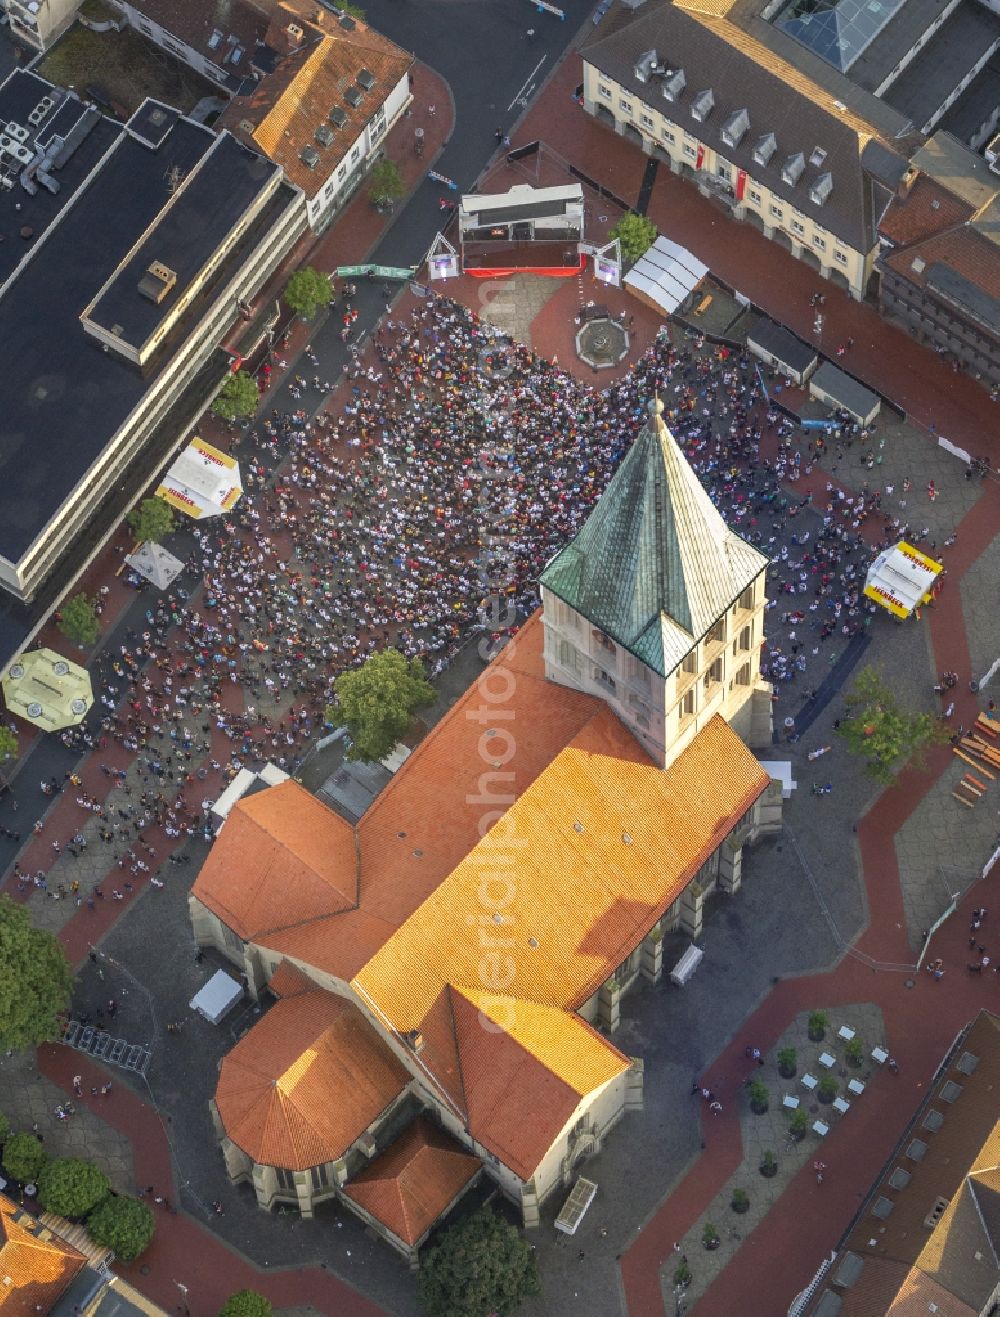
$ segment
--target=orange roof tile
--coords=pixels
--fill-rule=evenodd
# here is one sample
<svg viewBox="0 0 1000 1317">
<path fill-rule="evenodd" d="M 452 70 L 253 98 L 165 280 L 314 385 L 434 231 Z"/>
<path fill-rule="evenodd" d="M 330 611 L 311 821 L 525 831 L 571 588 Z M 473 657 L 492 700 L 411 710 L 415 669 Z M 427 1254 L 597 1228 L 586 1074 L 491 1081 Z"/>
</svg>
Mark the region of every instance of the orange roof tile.
<svg viewBox="0 0 1000 1317">
<path fill-rule="evenodd" d="M 282 53 L 289 48 L 286 37 L 289 22 L 294 22 L 303 32 L 301 48 L 286 53 L 275 71 L 261 80 L 251 94 L 234 98 L 218 123 L 249 144 L 253 144 L 284 168 L 286 175 L 312 199 L 346 157 L 376 110 L 412 65 L 414 57 L 358 19 L 350 32 L 340 27 L 336 17 L 320 9 L 292 5 L 278 8 L 268 34 L 268 44 Z M 364 68 L 377 80 L 358 108 L 344 100 L 344 94 Z M 330 127 L 329 112 L 337 106 L 348 116 L 343 127 L 335 130 L 333 143 L 326 147 L 314 137 L 321 124 Z M 313 147 L 321 159 L 312 170 L 299 157 L 305 146 Z"/>
<path fill-rule="evenodd" d="M 894 197 L 879 223 L 879 232 L 897 246 L 906 246 L 923 240 L 970 219 L 974 212 L 974 207 L 925 174 L 919 173 L 907 195 Z"/>
<path fill-rule="evenodd" d="M 621 723 L 603 707 L 357 975 L 353 985 L 403 1032 L 418 1028 L 445 983 L 479 989 L 486 965 L 497 991 L 551 1006 L 578 1008 L 638 944 L 769 783 L 767 775 L 722 717 L 715 716 L 666 771 L 654 766 Z M 422 966 L 419 980 L 411 973 L 414 964 Z"/>
<path fill-rule="evenodd" d="M 405 1090 L 411 1076 L 351 1002 L 320 989 L 278 1001 L 223 1060 L 214 1099 L 227 1136 L 258 1164 L 301 1170 L 338 1159 L 371 1123 Z"/>
<path fill-rule="evenodd" d="M 281 998 L 293 997 L 315 989 L 316 985 L 302 970 L 287 960 L 282 960 L 268 981 L 268 988 L 274 996 Z"/>
<path fill-rule="evenodd" d="M 479 752 L 486 704 L 475 682 L 417 747 L 363 816 L 356 828 L 360 870 L 359 909 L 316 919 L 301 916 L 258 940 L 271 949 L 346 980 L 354 976 L 477 844 L 484 815 L 524 792 L 553 759 L 604 707 L 597 699 L 547 681 L 543 674 L 541 612 L 534 616 L 495 660 L 494 667 L 508 671 L 513 687 L 517 752 L 511 761 L 495 773 Z M 209 856 L 223 872 L 233 868 L 227 854 L 228 822 Z M 233 912 L 237 912 L 238 881 L 229 885 Z M 633 754 L 643 754 L 626 733 Z M 193 891 L 200 899 L 200 878 Z"/>
<path fill-rule="evenodd" d="M 483 1167 L 478 1158 L 467 1153 L 452 1139 L 424 1117 L 418 1117 L 393 1144 L 345 1187 L 344 1193 L 408 1245 L 416 1245 L 436 1221 L 469 1185 Z"/>
<path fill-rule="evenodd" d="M 6 1317 L 33 1317 L 38 1310 L 48 1312 L 71 1281 L 86 1264 L 86 1259 L 67 1243 L 43 1227 L 37 1219 L 24 1212 L 11 1200 L 0 1195 L 0 1312 Z"/>
<path fill-rule="evenodd" d="M 547 1152 L 585 1097 L 628 1069 L 629 1059 L 574 1013 L 523 1000 L 455 988 L 451 993 L 465 1097 L 465 1114 L 470 1134 L 524 1180 L 530 1179 Z M 425 1051 L 423 1058 L 429 1065 L 432 1059 Z"/>
<path fill-rule="evenodd" d="M 1000 262 L 997 258 L 996 246 L 988 238 L 968 224 L 936 235 L 905 249 L 891 252 L 884 257 L 885 264 L 907 279 L 921 286 L 927 286 L 927 276 L 936 265 L 944 265 L 964 277 L 975 287 L 981 289 L 994 299 L 1000 300 Z M 913 262 L 918 256 L 924 263 L 914 270 Z"/>
<path fill-rule="evenodd" d="M 194 885 L 193 894 L 244 939 L 258 939 L 270 930 L 348 910 L 357 903 L 357 865 L 352 827 L 292 779 L 266 790 L 244 797 L 233 808 Z"/>
</svg>

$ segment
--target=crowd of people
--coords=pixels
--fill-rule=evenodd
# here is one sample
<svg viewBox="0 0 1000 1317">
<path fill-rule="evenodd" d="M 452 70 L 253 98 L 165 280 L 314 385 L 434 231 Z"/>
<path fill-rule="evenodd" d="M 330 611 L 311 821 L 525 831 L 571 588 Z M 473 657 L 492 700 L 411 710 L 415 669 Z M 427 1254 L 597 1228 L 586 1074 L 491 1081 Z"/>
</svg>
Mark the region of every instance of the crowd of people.
<svg viewBox="0 0 1000 1317">
<path fill-rule="evenodd" d="M 103 655 L 95 679 L 105 711 L 99 725 L 66 733 L 67 744 L 84 751 L 116 742 L 136 757 L 140 780 L 129 786 L 122 770 L 104 769 L 131 798 L 118 809 L 80 796 L 123 873 L 111 896 L 122 900 L 135 876 L 151 871 L 146 834 L 152 826 L 179 840 L 212 836 L 211 802 L 197 791 L 212 769 L 228 775 L 268 760 L 293 770 L 325 717 L 337 676 L 387 645 L 424 659 L 432 673 L 448 662 L 480 620 L 482 602 L 500 592 L 522 618 L 537 606 L 536 580 L 548 559 L 581 525 L 646 418 L 650 397 L 663 398 L 667 421 L 728 523 L 770 558 L 768 636 L 763 673 L 779 687 L 805 679 L 814 659 L 832 659 L 868 624 L 874 606 L 861 596 L 871 547 L 861 528 L 878 517 L 878 535 L 888 544 L 907 528 L 882 516 L 882 491 L 864 489 L 853 497 L 828 481 L 824 497 L 790 493 L 815 464 L 818 450 L 767 399 L 753 358 L 707 344 L 694 332 L 663 331 L 629 374 L 600 391 L 578 381 L 449 301 L 431 297 L 398 321 L 385 318 L 367 350 L 354 352 L 345 389 L 330 398 L 320 378 L 293 380 L 296 393 L 319 391 L 318 407 L 275 413 L 252 430 L 240 449 L 245 495 L 229 516 L 194 526 L 185 577 L 153 604 L 116 653 Z M 32 884 L 56 898 L 96 899 L 19 868 L 21 890 Z M 785 700 L 786 726 L 811 692 L 803 687 Z M 765 443 L 777 456 L 760 460 Z"/>
</svg>

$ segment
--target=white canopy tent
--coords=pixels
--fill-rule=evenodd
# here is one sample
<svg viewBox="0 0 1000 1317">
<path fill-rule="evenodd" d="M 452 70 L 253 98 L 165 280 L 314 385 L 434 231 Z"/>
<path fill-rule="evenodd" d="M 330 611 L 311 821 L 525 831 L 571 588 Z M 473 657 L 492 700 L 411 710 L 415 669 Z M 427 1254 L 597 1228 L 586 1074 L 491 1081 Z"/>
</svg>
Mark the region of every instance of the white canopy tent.
<svg viewBox="0 0 1000 1317">
<path fill-rule="evenodd" d="M 164 477 L 162 483 L 156 492 L 159 497 L 178 510 L 195 519 L 221 514 L 230 511 L 243 492 L 238 461 L 197 437 L 179 455 Z"/>
<path fill-rule="evenodd" d="M 906 542 L 902 541 L 895 546 L 880 553 L 874 561 L 867 574 L 864 594 L 898 617 L 907 618 L 930 594 L 942 566 Z"/>
<path fill-rule="evenodd" d="M 708 267 L 680 245 L 661 235 L 626 275 L 624 282 L 626 287 L 642 300 L 667 315 L 672 314 L 691 294 L 708 272 Z"/>
<path fill-rule="evenodd" d="M 126 555 L 125 562 L 158 589 L 165 589 L 183 572 L 183 563 L 160 545 L 151 541 L 145 541 L 134 553 Z"/>
<path fill-rule="evenodd" d="M 223 970 L 218 970 L 206 983 L 189 1003 L 191 1009 L 195 1010 L 211 1023 L 218 1024 L 244 995 L 243 986 Z"/>
</svg>

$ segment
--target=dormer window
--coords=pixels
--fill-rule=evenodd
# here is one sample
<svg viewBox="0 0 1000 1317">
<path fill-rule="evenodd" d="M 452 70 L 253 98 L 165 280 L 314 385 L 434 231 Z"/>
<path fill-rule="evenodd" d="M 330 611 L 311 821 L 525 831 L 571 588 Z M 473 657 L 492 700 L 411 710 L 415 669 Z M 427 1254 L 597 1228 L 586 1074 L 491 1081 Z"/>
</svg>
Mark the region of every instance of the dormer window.
<svg viewBox="0 0 1000 1317">
<path fill-rule="evenodd" d="M 643 53 L 636 62 L 634 69 L 634 77 L 641 83 L 646 83 L 657 65 L 657 53 L 654 48 Z"/>
<path fill-rule="evenodd" d="M 731 148 L 737 147 L 749 128 L 749 113 L 744 107 L 730 115 L 724 123 L 721 132 L 722 140 Z"/>
<path fill-rule="evenodd" d="M 805 169 L 805 156 L 800 152 L 789 157 L 785 162 L 782 169 L 782 179 L 788 186 L 795 186 Z"/>
<path fill-rule="evenodd" d="M 696 95 L 691 107 L 692 118 L 699 122 L 704 122 L 709 116 L 714 106 L 714 95 L 711 89 L 706 89 Z"/>
<path fill-rule="evenodd" d="M 827 154 L 826 150 L 819 146 L 815 146 L 810 156 L 809 163 L 815 167 L 820 167 L 825 161 Z"/>
<path fill-rule="evenodd" d="M 811 187 L 809 192 L 810 200 L 817 205 L 823 205 L 830 195 L 834 187 L 831 172 L 823 172 Z"/>
<path fill-rule="evenodd" d="M 767 165 L 777 149 L 776 135 L 771 131 L 760 138 L 755 147 L 753 153 L 755 162 L 760 165 Z"/>
<path fill-rule="evenodd" d="M 684 70 L 680 68 L 667 73 L 663 82 L 663 97 L 669 101 L 674 102 L 681 96 L 686 86 L 686 78 Z"/>
</svg>

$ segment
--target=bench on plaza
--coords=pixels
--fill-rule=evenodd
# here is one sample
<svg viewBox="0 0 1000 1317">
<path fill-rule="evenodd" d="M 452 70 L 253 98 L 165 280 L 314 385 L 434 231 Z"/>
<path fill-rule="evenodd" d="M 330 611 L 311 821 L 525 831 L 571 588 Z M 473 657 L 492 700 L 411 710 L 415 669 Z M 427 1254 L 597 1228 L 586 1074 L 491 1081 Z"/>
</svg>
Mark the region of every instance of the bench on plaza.
<svg viewBox="0 0 1000 1317">
<path fill-rule="evenodd" d="M 704 955 L 702 949 L 692 944 L 683 954 L 671 972 L 670 976 L 671 982 L 678 986 L 684 986 L 696 970 Z"/>
</svg>

